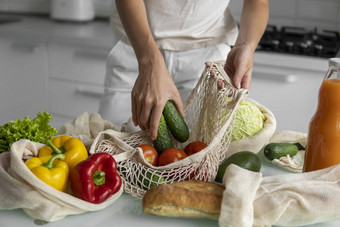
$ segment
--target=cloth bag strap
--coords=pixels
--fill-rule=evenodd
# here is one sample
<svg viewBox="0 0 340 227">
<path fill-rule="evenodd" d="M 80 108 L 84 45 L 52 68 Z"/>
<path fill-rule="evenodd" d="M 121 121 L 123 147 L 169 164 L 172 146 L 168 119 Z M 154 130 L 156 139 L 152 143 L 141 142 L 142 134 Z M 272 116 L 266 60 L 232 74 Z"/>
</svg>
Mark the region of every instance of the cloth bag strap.
<svg viewBox="0 0 340 227">
<path fill-rule="evenodd" d="M 99 133 L 95 138 L 90 148 L 89 153 L 92 154 L 96 153 L 95 151 L 99 142 L 104 139 L 108 139 L 106 137 L 108 136 L 118 144 L 124 152 L 117 154 L 113 155 L 114 159 L 115 157 L 116 162 L 120 162 L 128 159 L 132 156 L 137 152 L 138 152 L 138 149 L 134 149 L 130 146 L 117 139 L 117 138 L 130 136 L 133 133 L 125 133 L 116 131 L 111 129 L 107 129 Z"/>
</svg>

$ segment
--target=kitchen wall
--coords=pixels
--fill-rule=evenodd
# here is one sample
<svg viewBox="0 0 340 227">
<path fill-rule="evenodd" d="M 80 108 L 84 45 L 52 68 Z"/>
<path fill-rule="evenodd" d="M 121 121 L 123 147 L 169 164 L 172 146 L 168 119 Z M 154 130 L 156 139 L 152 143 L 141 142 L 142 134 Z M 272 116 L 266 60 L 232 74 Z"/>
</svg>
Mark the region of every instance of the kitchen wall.
<svg viewBox="0 0 340 227">
<path fill-rule="evenodd" d="M 340 0 L 269 0 L 270 11 L 270 15 L 269 24 L 281 26 L 296 26 L 309 28 L 313 28 L 315 27 L 325 29 L 336 30 L 340 30 Z M 241 15 L 243 0 L 231 0 L 230 4 L 230 8 L 232 13 L 237 21 L 239 21 Z"/>
<path fill-rule="evenodd" d="M 270 15 L 269 24 L 281 26 L 298 26 L 310 28 L 318 27 L 325 29 L 340 30 L 340 0 L 269 0 L 270 8 Z M 28 12 L 42 14 L 49 14 L 50 0 L 0 0 L 0 12 Z M 105 17 L 109 16 L 111 12 L 110 8 L 114 0 L 94 0 L 95 5 L 96 15 L 101 17 Z M 230 0 L 230 7 L 235 18 L 239 21 L 241 14 L 243 0 Z"/>
</svg>

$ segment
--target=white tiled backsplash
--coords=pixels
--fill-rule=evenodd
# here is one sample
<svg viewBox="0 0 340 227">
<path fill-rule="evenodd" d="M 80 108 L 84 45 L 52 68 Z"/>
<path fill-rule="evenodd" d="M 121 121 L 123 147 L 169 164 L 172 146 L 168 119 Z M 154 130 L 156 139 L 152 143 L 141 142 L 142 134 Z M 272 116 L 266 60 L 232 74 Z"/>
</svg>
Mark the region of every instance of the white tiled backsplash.
<svg viewBox="0 0 340 227">
<path fill-rule="evenodd" d="M 0 0 L 0 13 L 23 13 L 44 14 L 49 14 L 51 1 L 49 0 Z M 114 0 L 93 0 L 96 14 L 96 16 L 101 17 L 109 17 L 111 13 L 111 8 L 114 4 Z"/>
<path fill-rule="evenodd" d="M 269 0 L 270 13 L 269 24 L 280 26 L 296 26 L 310 28 L 318 27 L 319 28 L 334 30 L 340 30 L 340 0 Z M 243 0 L 230 0 L 230 8 L 232 13 L 237 21 L 239 22 L 241 15 Z"/>
</svg>

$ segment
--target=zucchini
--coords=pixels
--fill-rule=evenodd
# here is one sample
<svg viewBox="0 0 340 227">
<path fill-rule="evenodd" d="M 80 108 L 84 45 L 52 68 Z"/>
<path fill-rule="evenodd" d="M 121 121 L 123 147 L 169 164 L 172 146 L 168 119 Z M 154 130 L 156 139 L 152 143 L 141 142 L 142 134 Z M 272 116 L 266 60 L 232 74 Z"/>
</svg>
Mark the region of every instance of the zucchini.
<svg viewBox="0 0 340 227">
<path fill-rule="evenodd" d="M 188 127 L 183 118 L 172 101 L 168 100 L 163 110 L 163 114 L 168 128 L 173 136 L 176 140 L 183 143 L 184 142 L 188 140 L 189 136 L 189 131 Z"/>
<path fill-rule="evenodd" d="M 157 151 L 159 155 L 160 154 L 165 150 L 169 148 L 173 147 L 171 136 L 168 129 L 165 119 L 163 114 L 162 113 L 161 118 L 159 124 L 157 133 L 157 137 L 153 142 L 154 147 Z"/>
<path fill-rule="evenodd" d="M 299 150 L 297 145 L 289 143 L 270 143 L 266 145 L 264 149 L 264 154 L 269 160 L 278 159 L 283 156 L 290 155 L 291 157 L 295 155 L 298 151 Z"/>
</svg>

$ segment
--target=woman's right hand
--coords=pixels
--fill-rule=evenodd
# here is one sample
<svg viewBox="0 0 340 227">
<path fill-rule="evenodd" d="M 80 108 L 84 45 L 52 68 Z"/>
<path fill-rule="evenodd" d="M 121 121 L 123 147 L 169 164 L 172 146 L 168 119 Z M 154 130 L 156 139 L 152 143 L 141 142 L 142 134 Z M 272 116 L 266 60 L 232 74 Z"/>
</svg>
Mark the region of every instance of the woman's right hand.
<svg viewBox="0 0 340 227">
<path fill-rule="evenodd" d="M 150 136 L 152 140 L 155 140 L 157 136 L 158 126 L 164 106 L 169 99 L 173 100 L 173 101 L 180 113 L 184 116 L 183 104 L 180 95 L 166 67 L 163 57 L 158 48 L 151 33 L 147 18 L 145 5 L 143 0 L 116 0 L 116 7 L 126 33 L 137 57 L 139 68 L 139 74 L 135 82 L 131 95 L 132 115 L 132 119 L 135 125 L 139 125 L 141 129 L 150 129 Z"/>
<path fill-rule="evenodd" d="M 134 85 L 131 95 L 132 113 L 132 119 L 135 125 L 139 125 L 142 130 L 149 129 L 150 131 L 150 139 L 155 140 L 157 136 L 158 127 L 162 112 L 165 105 L 168 100 L 172 100 L 183 117 L 184 117 L 184 107 L 179 93 L 166 67 L 163 57 L 158 50 L 149 55 L 152 57 L 143 58 L 141 61 L 139 58 L 139 74 Z"/>
</svg>

